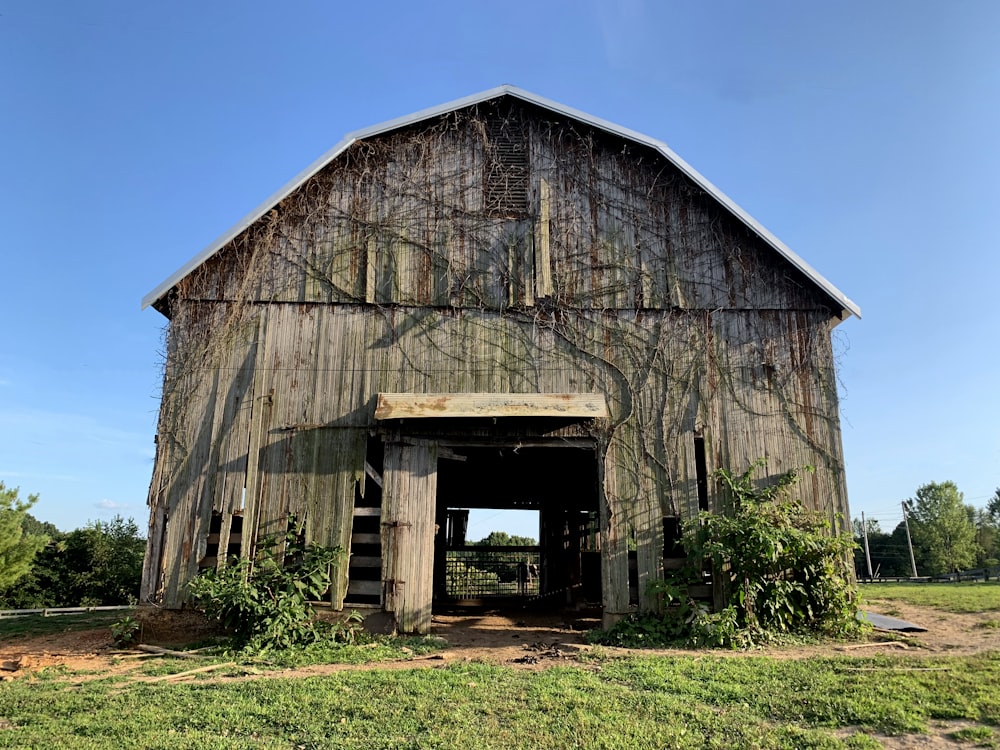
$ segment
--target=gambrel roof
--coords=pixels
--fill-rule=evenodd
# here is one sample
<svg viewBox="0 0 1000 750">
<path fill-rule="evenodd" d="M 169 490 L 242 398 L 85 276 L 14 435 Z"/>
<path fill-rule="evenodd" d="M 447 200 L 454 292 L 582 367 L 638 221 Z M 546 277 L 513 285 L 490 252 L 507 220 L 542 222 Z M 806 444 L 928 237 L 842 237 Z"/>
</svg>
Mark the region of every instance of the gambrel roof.
<svg viewBox="0 0 1000 750">
<path fill-rule="evenodd" d="M 214 255 L 310 178 L 343 153 L 356 141 L 380 135 L 452 112 L 502 97 L 512 97 L 572 119 L 613 135 L 648 147 L 659 153 L 817 286 L 830 300 L 834 309 L 844 318 L 851 314 L 860 317 L 860 308 L 811 266 L 699 173 L 661 141 L 539 96 L 510 85 L 503 85 L 498 87 L 350 133 L 240 221 L 145 296 L 142 301 L 142 308 L 161 302 L 176 284 Z"/>
</svg>

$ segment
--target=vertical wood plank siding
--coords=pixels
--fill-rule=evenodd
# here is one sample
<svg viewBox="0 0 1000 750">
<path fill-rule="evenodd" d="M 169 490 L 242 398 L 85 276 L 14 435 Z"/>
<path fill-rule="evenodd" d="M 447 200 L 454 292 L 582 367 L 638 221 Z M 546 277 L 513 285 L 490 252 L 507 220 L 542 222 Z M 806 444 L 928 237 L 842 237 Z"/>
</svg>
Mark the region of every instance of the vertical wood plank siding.
<svg viewBox="0 0 1000 750">
<path fill-rule="evenodd" d="M 437 458 L 435 448 L 428 443 L 409 445 L 387 443 L 385 453 L 383 506 L 382 511 L 383 597 L 385 609 L 395 614 L 397 627 L 401 632 L 426 634 L 430 632 L 433 577 L 437 480 Z"/>
<path fill-rule="evenodd" d="M 150 540 L 162 538 L 162 555 L 150 542 L 142 593 L 176 607 L 204 557 L 212 513 L 223 516 L 217 564 L 223 564 L 234 517 L 241 517 L 243 555 L 266 534 L 283 532 L 290 515 L 304 523 L 308 539 L 349 549 L 354 498 L 362 479 L 377 392 L 601 392 L 612 410 L 608 423 L 584 426 L 603 448 L 601 515 L 605 609 L 615 614 L 628 611 L 627 544 L 636 541 L 641 603 L 647 607 L 644 582 L 662 575 L 662 517 L 694 515 L 698 508 L 693 436 L 704 436 L 709 471 L 723 466 L 739 469 L 763 455 L 774 474 L 811 463 L 818 471 L 797 489 L 806 506 L 847 515 L 831 331 L 836 321 L 823 294 L 654 152 L 524 107 L 512 113 L 501 104 L 479 106 L 356 144 L 178 285 L 173 301 L 156 465 L 150 491 Z M 483 206 L 491 118 L 514 118 L 528 139 L 527 215 L 496 216 Z M 387 450 L 386 487 L 404 478 L 400 454 Z M 347 587 L 342 576 L 330 597 L 339 607 Z M 412 564 L 386 555 L 386 573 Z"/>
</svg>

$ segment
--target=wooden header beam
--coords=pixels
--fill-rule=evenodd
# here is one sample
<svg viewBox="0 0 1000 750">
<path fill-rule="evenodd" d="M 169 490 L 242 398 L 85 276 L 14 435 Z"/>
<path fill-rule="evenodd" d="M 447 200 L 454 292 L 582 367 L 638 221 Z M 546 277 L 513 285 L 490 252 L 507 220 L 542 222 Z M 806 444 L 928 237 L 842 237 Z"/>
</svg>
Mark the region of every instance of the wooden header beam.
<svg viewBox="0 0 1000 750">
<path fill-rule="evenodd" d="M 567 393 L 534 394 L 460 393 L 379 393 L 374 417 L 379 420 L 410 418 L 543 417 L 582 418 L 608 418 L 607 402 L 602 394 L 589 393 L 585 394 Z"/>
</svg>

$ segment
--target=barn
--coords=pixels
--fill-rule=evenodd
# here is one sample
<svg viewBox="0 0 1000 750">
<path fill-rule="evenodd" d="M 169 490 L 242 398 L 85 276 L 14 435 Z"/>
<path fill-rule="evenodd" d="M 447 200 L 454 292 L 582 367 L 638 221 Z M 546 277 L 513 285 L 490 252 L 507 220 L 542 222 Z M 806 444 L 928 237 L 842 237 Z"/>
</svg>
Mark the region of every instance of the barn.
<svg viewBox="0 0 1000 750">
<path fill-rule="evenodd" d="M 295 527 L 305 539 L 346 551 L 326 604 L 335 609 L 366 607 L 390 613 L 401 632 L 428 632 L 433 611 L 466 598 L 543 606 L 597 606 L 607 624 L 634 610 L 653 607 L 645 584 L 677 564 L 677 534 L 682 519 L 724 507 L 711 473 L 766 457 L 771 475 L 806 465 L 817 467 L 797 489 L 802 503 L 837 520 L 848 517 L 832 330 L 859 308 L 821 275 L 659 141 L 514 87 L 504 86 L 350 134 L 142 300 L 167 318 L 165 367 L 141 597 L 171 608 L 183 605 L 188 580 L 236 555 L 250 558 L 264 538 Z M 477 509 L 521 509 L 538 517 L 537 545 L 482 551 L 465 539 L 468 512 Z"/>
</svg>

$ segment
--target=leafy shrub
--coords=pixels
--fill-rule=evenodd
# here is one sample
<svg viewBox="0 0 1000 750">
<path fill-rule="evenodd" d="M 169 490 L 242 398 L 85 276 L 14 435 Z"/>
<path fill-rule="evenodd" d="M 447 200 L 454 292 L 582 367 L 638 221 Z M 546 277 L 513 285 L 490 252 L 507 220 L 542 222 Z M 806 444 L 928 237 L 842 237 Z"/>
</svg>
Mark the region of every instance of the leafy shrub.
<svg viewBox="0 0 1000 750">
<path fill-rule="evenodd" d="M 86 526 L 67 533 L 60 532 L 50 524 L 42 524 L 28 514 L 25 520 L 25 530 L 36 527 L 51 540 L 35 557 L 28 573 L 13 586 L 0 590 L 0 607 L 18 608 L 66 607 L 133 604 L 138 598 L 146 542 L 134 520 L 122 518 L 119 514 L 109 521 L 90 521 Z"/>
<path fill-rule="evenodd" d="M 845 635 L 857 631 L 857 591 L 848 562 L 855 544 L 850 534 L 832 534 L 829 520 L 821 514 L 807 510 L 788 496 L 799 475 L 795 470 L 783 474 L 772 486 L 756 488 L 752 474 L 766 463 L 761 458 L 737 477 L 722 468 L 714 473 L 728 496 L 730 508 L 727 514 L 700 513 L 696 523 L 686 525 L 683 543 L 690 559 L 709 561 L 718 576 L 727 570 L 727 607 L 715 614 L 723 616 L 718 623 L 695 623 L 706 634 L 734 626 L 748 643 L 767 639 L 769 634 L 813 632 L 830 635 Z M 723 645 L 742 645 L 737 637 L 725 636 Z"/>
<path fill-rule="evenodd" d="M 684 524 L 682 543 L 688 558 L 688 567 L 650 585 L 651 592 L 660 595 L 663 612 L 654 628 L 646 615 L 626 619 L 607 632 L 596 635 L 601 642 L 618 645 L 646 645 L 658 638 L 657 645 L 680 641 L 697 646 L 744 648 L 784 635 L 809 633 L 844 636 L 857 632 L 863 627 L 857 619 L 857 592 L 848 561 L 855 542 L 849 535 L 831 535 L 829 520 L 791 500 L 788 493 L 798 478 L 796 470 L 785 473 L 772 486 L 755 487 L 752 474 L 765 463 L 761 458 L 739 476 L 721 468 L 714 475 L 728 497 L 728 512 L 722 514 L 702 513 Z M 714 612 L 686 596 L 686 586 L 699 580 L 706 565 L 725 581 L 726 605 Z"/>
<path fill-rule="evenodd" d="M 134 645 L 138 642 L 139 634 L 141 627 L 139 622 L 131 616 L 125 616 L 111 625 L 111 632 L 112 638 L 115 644 L 121 647 L 129 647 Z"/>
<path fill-rule="evenodd" d="M 320 621 L 309 602 L 319 600 L 330 588 L 336 567 L 343 562 L 343 550 L 315 544 L 303 545 L 298 534 L 291 529 L 285 536 L 284 565 L 277 555 L 278 537 L 268 537 L 259 546 L 255 559 L 234 559 L 222 569 L 206 571 L 191 581 L 189 587 L 194 604 L 202 609 L 210 619 L 214 619 L 233 632 L 235 647 L 258 652 L 278 648 L 288 648 L 315 642 L 327 638 L 354 640 L 356 623 L 333 625 Z"/>
</svg>

